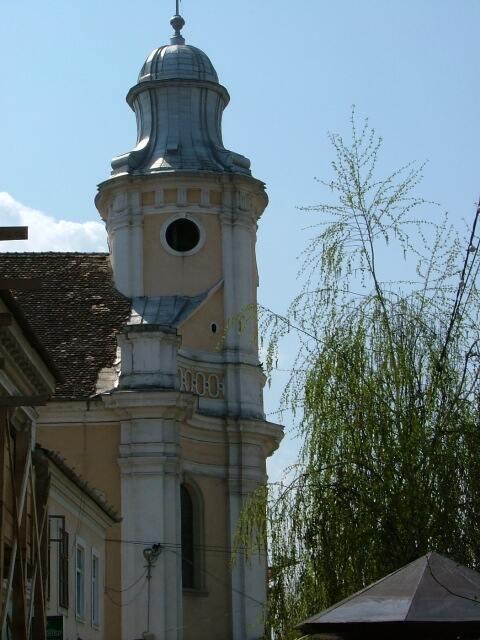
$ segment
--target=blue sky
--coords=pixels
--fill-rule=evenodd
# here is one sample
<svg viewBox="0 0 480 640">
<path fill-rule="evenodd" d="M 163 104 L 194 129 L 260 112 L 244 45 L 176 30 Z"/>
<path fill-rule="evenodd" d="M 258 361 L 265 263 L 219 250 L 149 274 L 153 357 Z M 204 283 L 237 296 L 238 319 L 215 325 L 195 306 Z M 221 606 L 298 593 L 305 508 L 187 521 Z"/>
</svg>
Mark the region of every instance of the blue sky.
<svg viewBox="0 0 480 640">
<path fill-rule="evenodd" d="M 267 183 L 271 203 L 259 228 L 258 254 L 261 282 L 260 299 L 266 305 L 282 312 L 296 289 L 297 257 L 309 233 L 303 229 L 308 223 L 295 207 L 319 202 L 325 196 L 313 176 L 329 178 L 332 155 L 327 138 L 327 131 L 346 133 L 352 103 L 360 116 L 367 116 L 386 142 L 380 168 L 388 171 L 410 160 L 428 160 L 421 194 L 442 204 L 456 220 L 470 216 L 480 189 L 478 153 L 480 149 L 480 97 L 478 40 L 480 2 L 476 0 L 273 0 L 231 2 L 183 0 L 182 10 L 187 22 L 184 32 L 187 41 L 207 51 L 232 99 L 224 118 L 224 138 L 226 146 L 251 158 L 254 175 Z M 168 41 L 174 1 L 52 0 L 46 4 L 27 0 L 0 6 L 0 193 L 0 219 L 9 224 L 26 206 L 38 210 L 34 235 L 45 234 L 41 247 L 97 248 L 103 241 L 93 200 L 96 184 L 108 175 L 110 158 L 132 148 L 135 137 L 135 119 L 124 99 L 149 51 Z M 288 442 L 274 462 L 275 470 L 285 464 L 294 449 Z M 279 379 L 267 396 L 267 408 L 274 411 L 281 383 Z"/>
</svg>

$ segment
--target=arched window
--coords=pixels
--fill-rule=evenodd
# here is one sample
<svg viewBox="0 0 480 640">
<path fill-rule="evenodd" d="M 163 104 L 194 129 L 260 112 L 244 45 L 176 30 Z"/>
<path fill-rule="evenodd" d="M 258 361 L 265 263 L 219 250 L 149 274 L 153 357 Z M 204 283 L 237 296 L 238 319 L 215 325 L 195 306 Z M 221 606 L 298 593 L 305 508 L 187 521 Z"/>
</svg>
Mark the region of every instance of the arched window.
<svg viewBox="0 0 480 640">
<path fill-rule="evenodd" d="M 182 583 L 184 589 L 204 590 L 205 586 L 204 573 L 204 515 L 203 496 L 200 489 L 193 479 L 188 478 L 181 486 L 181 537 L 182 559 Z"/>
<path fill-rule="evenodd" d="M 181 487 L 181 538 L 182 560 L 182 584 L 183 588 L 192 589 L 196 588 L 195 561 L 195 528 L 194 505 L 192 497 L 186 486 L 182 484 Z"/>
</svg>

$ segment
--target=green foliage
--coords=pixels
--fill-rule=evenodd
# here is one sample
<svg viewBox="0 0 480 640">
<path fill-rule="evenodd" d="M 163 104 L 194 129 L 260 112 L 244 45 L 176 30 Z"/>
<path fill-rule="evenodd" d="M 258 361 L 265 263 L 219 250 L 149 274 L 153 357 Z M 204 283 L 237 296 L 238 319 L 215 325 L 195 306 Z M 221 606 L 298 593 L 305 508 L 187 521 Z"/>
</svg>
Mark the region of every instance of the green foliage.
<svg viewBox="0 0 480 640">
<path fill-rule="evenodd" d="M 298 462 L 282 483 L 259 490 L 248 502 L 237 533 L 237 545 L 259 545 L 268 536 L 272 569 L 268 619 L 276 637 L 284 639 L 295 637 L 295 624 L 428 551 L 434 549 L 474 568 L 480 568 L 480 448 L 479 321 L 477 212 L 469 235 L 463 241 L 449 225 L 445 215 L 439 224 L 419 220 L 420 210 L 434 205 L 413 196 L 423 169 L 410 164 L 385 178 L 378 178 L 377 164 L 382 142 L 367 124 L 358 132 L 353 114 L 351 142 L 331 134 L 335 155 L 332 180 L 326 184 L 333 196 L 332 203 L 307 208 L 311 214 L 323 216 L 304 254 L 305 286 L 284 317 L 263 308 L 260 332 L 267 344 L 267 367 L 274 370 L 282 337 L 296 331 L 301 344 L 283 399 L 283 407 L 296 410 L 303 445 Z M 390 262 L 409 276 L 403 282 L 391 282 L 381 276 L 379 266 Z"/>
</svg>

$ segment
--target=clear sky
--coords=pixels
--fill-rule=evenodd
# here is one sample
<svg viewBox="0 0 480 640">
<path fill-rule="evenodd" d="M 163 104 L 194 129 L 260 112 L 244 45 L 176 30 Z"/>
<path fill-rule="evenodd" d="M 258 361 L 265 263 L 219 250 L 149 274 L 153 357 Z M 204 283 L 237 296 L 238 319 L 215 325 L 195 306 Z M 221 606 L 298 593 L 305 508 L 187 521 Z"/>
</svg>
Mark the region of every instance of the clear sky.
<svg viewBox="0 0 480 640">
<path fill-rule="evenodd" d="M 480 99 L 478 32 L 480 25 L 480 0 L 244 0 L 240 2 L 212 0 L 182 0 L 182 10 L 187 22 L 184 32 L 187 42 L 206 50 L 232 97 L 224 118 L 224 139 L 227 147 L 251 158 L 254 175 L 267 183 L 271 203 L 260 225 L 258 253 L 261 283 L 260 298 L 264 304 L 282 312 L 295 291 L 298 255 L 308 234 L 306 221 L 295 206 L 313 204 L 324 197 L 313 176 L 328 177 L 332 155 L 327 138 L 327 131 L 346 132 L 352 103 L 360 116 L 367 116 L 386 142 L 381 165 L 388 171 L 410 160 L 429 160 L 421 194 L 442 204 L 457 219 L 470 216 L 479 193 Z M 134 117 L 124 99 L 149 51 L 168 41 L 174 0 L 81 0 L 52 0 L 45 2 L 26 0 L 0 3 L 0 193 L 0 221 L 8 224 L 22 215 L 31 222 L 38 248 L 100 249 L 104 241 L 93 200 L 96 184 L 108 175 L 110 158 L 134 147 L 136 129 Z M 287 443 L 274 463 L 277 469 L 288 460 L 292 447 Z M 267 397 L 267 410 L 275 410 L 280 380 Z"/>
</svg>

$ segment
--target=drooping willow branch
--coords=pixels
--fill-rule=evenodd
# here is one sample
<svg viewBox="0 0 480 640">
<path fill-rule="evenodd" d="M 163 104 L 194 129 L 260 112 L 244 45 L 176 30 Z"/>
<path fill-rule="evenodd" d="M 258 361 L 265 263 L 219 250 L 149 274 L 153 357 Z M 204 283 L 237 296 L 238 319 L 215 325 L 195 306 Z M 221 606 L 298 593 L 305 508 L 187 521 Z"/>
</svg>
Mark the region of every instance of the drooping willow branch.
<svg viewBox="0 0 480 640">
<path fill-rule="evenodd" d="M 350 141 L 334 133 L 330 137 L 333 147 L 332 178 L 318 183 L 329 191 L 330 202 L 303 209 L 310 216 L 316 216 L 312 236 L 303 254 L 303 286 L 283 315 L 262 307 L 250 310 L 251 319 L 259 318 L 259 337 L 265 348 L 265 368 L 268 375 L 274 373 L 283 338 L 295 332 L 299 344 L 279 409 L 295 409 L 302 445 L 297 462 L 282 482 L 259 488 L 246 504 L 236 539 L 239 550 L 268 542 L 271 573 L 268 624 L 275 637 L 285 640 L 295 637 L 294 627 L 299 621 L 433 548 L 473 567 L 480 567 L 480 400 L 479 359 L 480 327 L 478 207 L 464 239 L 434 204 L 415 195 L 424 166 L 407 165 L 383 177 L 378 175 L 382 142 L 367 123 L 359 129 L 352 114 Z M 392 281 L 392 261 L 402 278 Z"/>
</svg>

